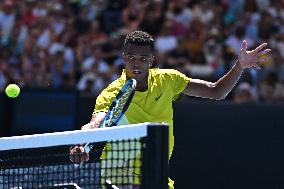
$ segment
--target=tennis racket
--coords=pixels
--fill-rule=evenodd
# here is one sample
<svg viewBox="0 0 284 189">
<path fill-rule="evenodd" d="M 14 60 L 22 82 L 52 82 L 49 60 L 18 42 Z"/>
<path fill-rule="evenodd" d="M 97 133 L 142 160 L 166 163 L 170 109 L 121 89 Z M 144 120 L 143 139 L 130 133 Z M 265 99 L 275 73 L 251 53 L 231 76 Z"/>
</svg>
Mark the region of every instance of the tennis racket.
<svg viewBox="0 0 284 189">
<path fill-rule="evenodd" d="M 124 114 L 128 108 L 131 102 L 134 95 L 137 83 L 135 79 L 130 79 L 126 81 L 126 82 L 122 87 L 118 94 L 117 95 L 114 99 L 106 115 L 99 128 L 102 128 L 116 126 L 119 122 Z M 93 144 L 89 143 L 87 143 L 84 147 L 84 151 L 89 154 L 90 150 L 95 146 Z"/>
</svg>

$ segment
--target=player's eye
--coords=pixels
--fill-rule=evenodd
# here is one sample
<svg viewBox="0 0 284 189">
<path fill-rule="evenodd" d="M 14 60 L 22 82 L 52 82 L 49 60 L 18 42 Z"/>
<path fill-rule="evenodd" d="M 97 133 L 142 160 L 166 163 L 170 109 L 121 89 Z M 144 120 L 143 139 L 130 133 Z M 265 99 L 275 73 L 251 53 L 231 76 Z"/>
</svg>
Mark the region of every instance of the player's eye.
<svg viewBox="0 0 284 189">
<path fill-rule="evenodd" d="M 135 56 L 131 55 L 129 55 L 128 54 L 127 59 L 131 60 L 135 60 Z"/>
<path fill-rule="evenodd" d="M 148 62 L 149 61 L 147 57 L 141 57 L 141 61 L 146 62 Z"/>
<path fill-rule="evenodd" d="M 145 63 L 146 62 L 152 61 L 150 60 L 154 57 L 146 56 L 139 56 L 137 57 L 133 55 L 126 55 L 126 57 L 129 61 L 133 61 L 137 59 L 139 59 L 139 61 L 141 61 Z"/>
</svg>

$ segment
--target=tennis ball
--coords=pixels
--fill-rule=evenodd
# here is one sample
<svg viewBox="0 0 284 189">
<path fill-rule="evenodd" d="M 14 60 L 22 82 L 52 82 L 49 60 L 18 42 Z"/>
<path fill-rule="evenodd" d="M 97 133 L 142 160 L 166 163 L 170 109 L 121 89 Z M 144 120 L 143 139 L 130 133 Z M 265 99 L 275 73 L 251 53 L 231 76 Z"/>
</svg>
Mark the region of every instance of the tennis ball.
<svg viewBox="0 0 284 189">
<path fill-rule="evenodd" d="M 11 98 L 15 98 L 19 95 L 20 91 L 20 88 L 15 84 L 10 84 L 6 87 L 5 91 L 6 95 Z"/>
</svg>

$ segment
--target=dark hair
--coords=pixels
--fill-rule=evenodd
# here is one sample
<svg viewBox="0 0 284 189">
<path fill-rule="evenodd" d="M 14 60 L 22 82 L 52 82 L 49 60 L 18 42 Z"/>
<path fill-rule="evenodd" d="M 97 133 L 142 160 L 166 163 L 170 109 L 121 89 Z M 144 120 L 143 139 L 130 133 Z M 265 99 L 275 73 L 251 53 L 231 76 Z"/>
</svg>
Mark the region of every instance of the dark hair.
<svg viewBox="0 0 284 189">
<path fill-rule="evenodd" d="M 138 46 L 145 46 L 149 45 L 150 46 L 152 51 L 154 52 L 154 38 L 153 40 L 152 36 L 145 32 L 141 31 L 133 31 L 126 36 L 123 47 L 123 51 L 125 51 L 127 47 L 128 44 L 130 43 L 134 44 Z"/>
</svg>

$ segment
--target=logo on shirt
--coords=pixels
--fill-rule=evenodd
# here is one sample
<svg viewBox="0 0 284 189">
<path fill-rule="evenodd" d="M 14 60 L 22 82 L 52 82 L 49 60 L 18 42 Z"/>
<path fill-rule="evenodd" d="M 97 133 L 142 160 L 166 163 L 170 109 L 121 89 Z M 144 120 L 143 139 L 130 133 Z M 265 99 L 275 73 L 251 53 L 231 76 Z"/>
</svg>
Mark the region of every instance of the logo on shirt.
<svg viewBox="0 0 284 189">
<path fill-rule="evenodd" d="M 156 101 L 158 101 L 163 94 L 162 92 L 158 97 L 155 98 Z"/>
</svg>

